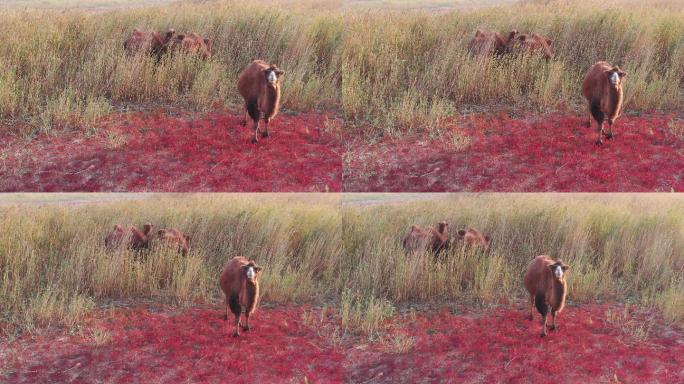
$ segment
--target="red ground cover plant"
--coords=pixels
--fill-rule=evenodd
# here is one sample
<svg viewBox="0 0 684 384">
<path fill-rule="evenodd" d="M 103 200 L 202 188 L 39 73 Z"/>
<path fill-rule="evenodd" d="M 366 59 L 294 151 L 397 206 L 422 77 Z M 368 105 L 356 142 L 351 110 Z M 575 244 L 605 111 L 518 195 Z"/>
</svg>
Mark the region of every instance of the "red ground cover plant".
<svg viewBox="0 0 684 384">
<path fill-rule="evenodd" d="M 6 356 L 0 359 L 0 381 L 15 383 L 92 383 L 96 382 L 141 383 L 161 382 L 166 383 L 199 382 L 222 383 L 268 383 L 303 382 L 305 377 L 310 382 L 340 382 L 343 353 L 318 335 L 315 329 L 303 324 L 301 309 L 288 308 L 274 309 L 261 309 L 254 316 L 251 323 L 253 329 L 237 338 L 232 337 L 232 327 L 221 317 L 225 312 L 215 309 L 193 308 L 185 310 L 155 312 L 144 309 L 118 311 L 98 315 L 86 328 L 105 330 L 111 335 L 110 340 L 98 345 L 86 330 L 80 335 L 45 335 L 33 338 L 25 337 L 5 346 L 0 343 L 0 350 L 7 349 Z"/>
<path fill-rule="evenodd" d="M 232 191 L 236 192 L 263 191 L 340 191 L 342 179 L 341 146 L 336 138 L 327 132 L 328 128 L 340 125 L 339 120 L 325 114 L 307 113 L 296 115 L 281 114 L 271 124 L 272 136 L 255 145 L 250 143 L 251 131 L 240 124 L 242 116 L 218 112 L 203 114 L 183 114 L 173 118 L 163 112 L 116 115 L 104 120 L 95 135 L 86 136 L 82 133 L 61 133 L 55 136 L 41 135 L 29 141 L 8 136 L 0 137 L 0 191 Z"/>
<path fill-rule="evenodd" d="M 596 127 L 585 127 L 587 118 L 557 114 L 513 119 L 502 113 L 498 115 L 472 115 L 447 123 L 446 133 L 436 140 L 413 137 L 384 140 L 375 144 L 358 138 L 350 146 L 344 171 L 344 190 L 349 192 L 362 191 L 422 192 L 465 191 L 599 191 L 625 192 L 646 191 L 684 191 L 684 139 L 672 132 L 670 126 L 675 117 L 663 115 L 625 116 L 618 119 L 614 127 L 615 138 L 604 142 L 603 147 L 595 147 Z M 463 149 L 459 149 L 460 144 L 454 144 L 453 137 L 467 137 L 471 142 Z"/>
<path fill-rule="evenodd" d="M 339 326 L 339 318 L 330 312 L 299 307 L 262 308 L 254 315 L 254 329 L 236 338 L 231 337 L 232 329 L 222 318 L 223 311 L 217 308 L 196 307 L 187 309 L 170 308 L 104 311 L 87 321 L 78 333 L 71 336 L 54 331 L 38 336 L 24 336 L 9 343 L 0 341 L 0 381 L 9 383 L 62 382 L 245 382 L 307 382 L 402 383 L 448 382 L 567 383 L 612 382 L 635 383 L 684 383 L 684 331 L 669 326 L 651 309 L 605 305 L 568 306 L 558 318 L 558 329 L 541 339 L 539 316 L 533 321 L 526 320 L 527 311 L 523 308 L 501 307 L 490 309 L 468 309 L 463 307 L 395 316 L 389 321 L 380 340 L 369 343 L 363 338 L 344 336 L 332 341 L 330 330 Z M 110 338 L 100 343 L 92 336 L 96 330 L 106 331 Z M 397 340 L 411 340 L 407 347 L 397 348 Z M 631 332 L 644 328 L 646 333 Z"/>
<path fill-rule="evenodd" d="M 393 353 L 388 351 L 387 342 L 354 349 L 346 356 L 345 377 L 353 382 L 394 383 L 438 382 L 446 380 L 452 382 L 485 383 L 501 382 L 512 383 L 586 383 L 592 382 L 653 383 L 684 383 L 684 332 L 652 323 L 653 312 L 627 314 L 633 325 L 648 324 L 652 326 L 651 335 L 643 339 L 636 339 L 623 329 L 623 323 L 609 322 L 606 315 L 609 307 L 605 305 L 588 305 L 580 307 L 567 307 L 558 318 L 558 329 L 545 338 L 539 338 L 541 327 L 538 314 L 533 321 L 526 320 L 527 311 L 507 308 L 462 313 L 455 315 L 446 310 L 436 314 L 402 319 L 400 327 L 395 327 L 386 338 L 390 340 L 398 335 L 414 338 L 414 347 L 407 353 Z"/>
</svg>

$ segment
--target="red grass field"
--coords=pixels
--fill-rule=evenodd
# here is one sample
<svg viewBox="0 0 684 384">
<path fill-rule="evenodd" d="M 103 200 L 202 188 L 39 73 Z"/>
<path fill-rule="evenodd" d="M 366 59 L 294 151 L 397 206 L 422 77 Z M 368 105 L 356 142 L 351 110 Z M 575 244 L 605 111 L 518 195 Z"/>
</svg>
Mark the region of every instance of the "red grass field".
<svg viewBox="0 0 684 384">
<path fill-rule="evenodd" d="M 335 316 L 329 314 L 322 316 L 320 310 L 308 310 L 314 321 L 304 322 L 304 308 L 260 309 L 254 317 L 254 329 L 235 339 L 219 308 L 164 309 L 160 311 L 142 309 L 99 313 L 76 335 L 49 334 L 23 337 L 8 344 L 0 344 L 0 380 L 13 383 L 66 382 L 305 382 L 334 383 L 338 382 L 379 383 L 465 382 L 554 383 L 620 382 L 625 383 L 684 383 L 684 332 L 664 325 L 658 315 L 649 311 L 599 305 L 588 305 L 580 307 L 568 307 L 558 318 L 558 330 L 541 340 L 538 314 L 534 321 L 525 320 L 524 309 L 498 308 L 487 310 L 466 310 L 460 307 L 455 315 L 446 310 L 425 314 L 397 316 L 391 320 L 382 339 L 372 343 L 360 342 L 358 338 L 344 337 L 335 344 L 325 337 L 336 324 Z M 94 329 L 107 330 L 112 339 L 97 345 L 91 335 Z M 398 337 L 412 341 L 405 352 L 396 348 Z M 648 328 L 648 336 L 637 339 L 630 330 Z M 619 320 L 608 321 L 608 310 L 617 311 Z"/>
<path fill-rule="evenodd" d="M 262 140 L 256 145 L 251 144 L 251 129 L 240 126 L 241 116 L 216 112 L 199 115 L 182 114 L 175 118 L 159 112 L 150 114 L 134 113 L 113 116 L 103 121 L 96 134 L 87 137 L 82 133 L 61 133 L 57 136 L 41 135 L 29 141 L 10 136 L 0 137 L 0 191 L 85 191 L 178 191 L 227 191 L 236 192 L 273 191 L 340 191 L 342 182 L 341 144 L 327 131 L 340 125 L 339 121 L 330 116 L 314 113 L 294 115 L 281 114 L 271 124 L 271 136 Z"/>
<path fill-rule="evenodd" d="M 353 382 L 394 383 L 438 382 L 446 380 L 452 382 L 485 383 L 499 382 L 514 383 L 591 383 L 600 382 L 641 383 L 684 383 L 684 333 L 654 323 L 653 313 L 627 314 L 632 326 L 651 323 L 653 335 L 643 340 L 636 340 L 624 332 L 622 328 L 606 321 L 607 306 L 590 305 L 582 307 L 568 307 L 557 319 L 558 329 L 545 338 L 540 338 L 541 324 L 537 313 L 534 321 L 525 320 L 525 310 L 498 309 L 461 313 L 455 316 L 448 311 L 412 319 L 408 316 L 387 338 L 403 335 L 415 338 L 415 345 L 410 353 L 390 353 L 385 345 L 377 344 L 363 350 L 355 349 L 348 354 L 346 371 Z"/>
<path fill-rule="evenodd" d="M 625 116 L 618 119 L 614 127 L 615 139 L 605 141 L 602 147 L 594 146 L 597 137 L 596 126 L 586 127 L 586 118 L 556 114 L 514 119 L 503 113 L 497 116 L 487 115 L 473 115 L 449 123 L 446 133 L 436 140 L 413 137 L 384 140 L 376 144 L 358 139 L 351 144 L 344 171 L 344 190 L 350 192 L 380 191 L 393 192 L 496 191 L 509 192 L 538 191 L 589 192 L 684 191 L 684 140 L 670 130 L 669 125 L 684 126 L 681 121 L 671 116 L 649 115 L 637 117 Z M 470 137 L 470 145 L 465 149 L 456 149 L 451 138 L 455 135 Z"/>
<path fill-rule="evenodd" d="M 101 314 L 90 322 L 88 328 L 106 330 L 111 336 L 111 340 L 98 346 L 87 332 L 83 335 L 46 335 L 31 339 L 20 339 L 11 344 L 5 358 L 0 358 L 0 366 L 5 359 L 5 371 L 10 373 L 4 380 L 14 383 L 92 383 L 96 382 L 137 383 L 227 382 L 236 383 L 303 382 L 305 377 L 311 382 L 335 382 L 341 375 L 343 355 L 317 334 L 315 329 L 302 325 L 302 309 L 261 309 L 251 320 L 252 330 L 237 338 L 232 337 L 232 326 L 221 318 L 224 312 L 216 309 L 194 308 L 188 310 L 153 312 L 144 309 Z"/>
</svg>

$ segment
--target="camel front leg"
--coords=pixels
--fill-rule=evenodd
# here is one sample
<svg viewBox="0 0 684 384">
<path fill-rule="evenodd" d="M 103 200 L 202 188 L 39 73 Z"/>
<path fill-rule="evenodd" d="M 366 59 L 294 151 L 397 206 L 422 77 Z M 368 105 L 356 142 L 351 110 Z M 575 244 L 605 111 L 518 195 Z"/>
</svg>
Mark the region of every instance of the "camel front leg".
<svg viewBox="0 0 684 384">
<path fill-rule="evenodd" d="M 542 331 L 540 335 L 540 337 L 545 337 L 547 334 L 547 319 L 548 315 L 547 314 L 543 314 L 545 315 L 542 315 Z"/>
<path fill-rule="evenodd" d="M 256 144 L 258 141 L 258 128 L 259 120 L 258 118 L 254 120 L 254 128 L 253 126 L 254 132 L 254 136 L 252 140 L 252 143 Z"/>
<path fill-rule="evenodd" d="M 612 128 L 613 122 L 612 118 L 611 120 L 610 118 L 608 121 L 608 129 L 606 135 L 605 135 L 607 140 L 609 140 L 613 138 Z"/>
<path fill-rule="evenodd" d="M 552 331 L 556 329 L 556 311 L 554 310 L 553 309 L 551 313 L 552 315 L 552 322 L 549 328 Z"/>
<path fill-rule="evenodd" d="M 240 314 L 235 315 L 234 328 L 235 329 L 233 335 L 234 337 L 238 337 L 240 333 L 239 331 L 240 321 Z"/>
<path fill-rule="evenodd" d="M 530 305 L 530 310 L 528 320 L 533 320 L 535 305 L 534 301 L 535 301 L 534 295 L 530 295 L 530 301 L 529 299 Z"/>
<path fill-rule="evenodd" d="M 249 314 L 247 311 L 245 314 L 245 323 L 242 327 L 243 331 L 248 331 L 250 330 L 249 321 Z"/>
<path fill-rule="evenodd" d="M 267 137 L 269 136 L 268 126 L 269 126 L 270 119 L 267 117 L 263 120 L 265 121 L 264 130 L 262 133 L 262 137 L 266 138 Z"/>
<path fill-rule="evenodd" d="M 603 144 L 602 137 L 604 129 L 603 130 L 604 123 L 602 122 L 598 122 L 598 138 L 596 142 L 596 145 L 600 145 L 599 146 Z"/>
<path fill-rule="evenodd" d="M 247 104 L 247 103 L 245 100 L 244 107 L 244 118 L 241 122 L 242 127 L 246 127 L 249 120 L 250 119 Z"/>
</svg>

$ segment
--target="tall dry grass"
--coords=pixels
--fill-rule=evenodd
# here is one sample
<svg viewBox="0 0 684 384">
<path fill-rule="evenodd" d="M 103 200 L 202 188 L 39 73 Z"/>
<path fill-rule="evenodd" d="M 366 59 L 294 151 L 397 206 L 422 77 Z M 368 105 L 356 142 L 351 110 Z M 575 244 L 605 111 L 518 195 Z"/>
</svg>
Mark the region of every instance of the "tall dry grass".
<svg viewBox="0 0 684 384">
<path fill-rule="evenodd" d="M 108 202 L 76 206 L 42 205 L 0 205 L 0 322 L 7 322 L 29 330 L 52 323 L 74 325 L 96 304 L 108 301 L 124 301 L 146 299 L 182 305 L 198 302 L 222 303 L 218 280 L 223 264 L 235 255 L 244 255 L 264 266 L 265 272 L 261 281 L 263 300 L 277 303 L 321 300 L 338 296 L 345 284 L 338 273 L 344 261 L 341 238 L 341 218 L 337 196 L 321 195 L 241 195 L 153 196 L 137 201 Z M 103 242 L 104 237 L 116 223 L 139 226 L 148 221 L 159 227 L 177 227 L 192 236 L 191 250 L 186 258 L 171 250 L 158 248 L 146 255 L 139 255 L 131 251 L 106 252 Z"/>
<path fill-rule="evenodd" d="M 97 118 L 109 113 L 113 108 L 133 104 L 182 105 L 192 109 L 207 110 L 215 104 L 243 104 L 236 90 L 237 75 L 255 57 L 276 63 L 286 71 L 283 89 L 283 106 L 291 110 L 333 109 L 338 105 L 341 83 L 339 46 L 342 38 L 343 20 L 341 15 L 316 5 L 303 12 L 277 5 L 267 7 L 247 1 L 230 1 L 213 3 L 177 3 L 161 6 L 119 10 L 103 13 L 87 13 L 76 10 L 24 10 L 4 9 L 0 15 L 0 118 L 26 123 L 33 130 L 49 131 L 56 126 L 97 128 Z M 172 26 L 180 33 L 195 32 L 214 40 L 214 57 L 206 61 L 183 55 L 170 56 L 155 66 L 154 59 L 144 54 L 130 57 L 123 52 L 123 42 L 135 27 L 145 30 L 164 31 Z"/>
<path fill-rule="evenodd" d="M 670 322 L 684 322 L 684 202 L 679 195 L 632 195 L 456 194 L 417 199 L 408 194 L 403 201 L 400 195 L 215 195 L 150 195 L 138 200 L 89 202 L 74 205 L 31 199 L 32 203 L 0 205 L 0 323 L 14 324 L 4 330 L 31 330 L 50 324 L 76 325 L 91 310 L 104 303 L 146 300 L 182 305 L 209 303 L 219 306 L 223 300 L 217 282 L 223 264 L 234 255 L 248 255 L 266 268 L 261 280 L 264 303 L 309 302 L 335 306 L 341 317 L 341 332 L 360 332 L 374 338 L 397 306 L 428 301 L 437 305 L 452 301 L 471 303 L 525 303 L 522 279 L 527 263 L 538 254 L 547 254 L 572 266 L 569 276 L 570 301 L 580 303 L 607 300 L 657 307 Z M 400 240 L 411 224 L 430 225 L 442 220 L 449 221 L 452 233 L 465 226 L 474 226 L 493 238 L 489 255 L 454 247 L 440 261 L 427 254 L 416 257 L 404 253 Z M 160 227 L 176 227 L 192 235 L 191 250 L 187 258 L 167 249 L 156 248 L 146 256 L 123 250 L 107 253 L 102 240 L 115 223 L 142 225 L 149 221 Z"/>
<path fill-rule="evenodd" d="M 103 13 L 87 13 L 76 10 L 22 10 L 11 6 L 0 15 L 0 118 L 29 124 L 30 132 L 51 130 L 55 125 L 96 129 L 98 118 L 111 112 L 113 108 L 133 104 L 177 104 L 202 111 L 215 104 L 241 104 L 235 88 L 236 75 L 253 58 L 259 57 L 277 63 L 287 71 L 283 99 L 285 107 L 296 110 L 341 108 L 350 129 L 397 134 L 416 129 L 439 129 L 445 119 L 457 112 L 497 108 L 515 108 L 536 111 L 575 109 L 583 106 L 579 89 L 583 73 L 597 60 L 607 60 L 622 66 L 629 74 L 626 90 L 626 111 L 682 110 L 684 102 L 684 6 L 672 0 L 639 1 L 617 0 L 599 6 L 582 1 L 532 1 L 488 7 L 450 5 L 450 1 L 422 4 L 415 2 L 369 4 L 331 0 L 312 0 L 301 3 L 290 0 L 271 0 L 264 5 L 238 0 L 163 4 L 159 6 L 120 9 Z M 207 62 L 184 56 L 169 58 L 156 67 L 153 60 L 145 55 L 126 57 L 121 44 L 134 27 L 161 31 L 173 26 L 180 31 L 194 31 L 214 39 L 216 55 Z M 553 39 L 557 58 L 548 63 L 535 57 L 472 58 L 465 47 L 477 28 L 506 32 L 512 29 L 539 32 Z"/>
<path fill-rule="evenodd" d="M 572 265 L 569 276 L 569 298 L 575 302 L 611 300 L 657 306 L 670 321 L 683 321 L 684 273 L 684 200 L 678 195 L 571 194 L 567 195 L 517 194 L 489 194 L 479 195 L 455 194 L 445 195 L 442 199 L 360 207 L 356 204 L 345 204 L 343 215 L 345 261 L 353 266 L 346 277 L 356 289 L 396 303 L 421 301 L 438 302 L 462 300 L 489 303 L 525 302 L 522 278 L 528 263 L 537 255 L 546 254 Z M 430 227 L 443 220 L 449 222 L 451 233 L 471 225 L 492 237 L 490 252 L 485 256 L 480 251 L 457 248 L 452 249 L 440 260 L 435 260 L 429 253 L 416 258 L 402 250 L 401 239 L 413 223 Z"/>
<path fill-rule="evenodd" d="M 586 1 L 533 1 L 494 7 L 463 9 L 443 12 L 396 10 L 348 10 L 344 42 L 341 47 L 343 67 L 342 109 L 350 127 L 365 132 L 399 134 L 413 130 L 433 130 L 440 127 L 445 119 L 455 113 L 492 109 L 513 108 L 531 111 L 574 110 L 585 108 L 580 91 L 582 76 L 593 63 L 602 59 L 618 65 L 628 72 L 625 88 L 625 108 L 627 113 L 657 109 L 681 111 L 684 106 L 684 3 L 672 1 L 634 1 L 620 0 L 600 4 Z M 548 63 L 536 57 L 507 57 L 503 59 L 488 57 L 472 57 L 466 49 L 477 28 L 505 33 L 511 30 L 540 33 L 552 39 L 556 57 Z"/>
</svg>

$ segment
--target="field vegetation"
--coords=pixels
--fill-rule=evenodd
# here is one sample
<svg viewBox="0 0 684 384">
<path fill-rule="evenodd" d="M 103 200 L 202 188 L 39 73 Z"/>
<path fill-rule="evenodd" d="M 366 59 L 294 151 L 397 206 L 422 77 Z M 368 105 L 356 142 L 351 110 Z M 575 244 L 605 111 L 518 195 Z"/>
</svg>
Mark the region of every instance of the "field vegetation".
<svg viewBox="0 0 684 384">
<path fill-rule="evenodd" d="M 182 305 L 205 302 L 218 303 L 223 302 L 218 287 L 218 278 L 225 262 L 235 255 L 249 256 L 267 269 L 261 281 L 264 302 L 277 303 L 321 301 L 338 296 L 345 284 L 339 272 L 343 267 L 339 198 L 334 195 L 279 196 L 229 195 L 166 196 L 153 195 L 142 200 L 72 206 L 48 205 L 38 206 L 29 204 L 0 207 L 0 300 L 2 304 L 0 323 L 13 325 L 2 329 L 8 332 L 18 326 L 29 331 L 50 324 L 74 325 L 97 304 L 145 300 Z M 148 255 L 125 250 L 106 252 L 103 239 L 116 223 L 140 226 L 151 221 L 157 228 L 176 227 L 192 236 L 190 253 L 186 258 L 171 250 L 156 247 Z"/>
<path fill-rule="evenodd" d="M 51 132 L 56 126 L 96 130 L 98 119 L 114 110 L 144 106 L 177 105 L 193 110 L 209 110 L 220 105 L 241 106 L 242 102 L 235 88 L 238 73 L 254 58 L 261 58 L 275 63 L 286 71 L 286 85 L 283 89 L 283 107 L 290 110 L 333 109 L 338 105 L 341 85 L 340 46 L 343 32 L 343 18 L 317 2 L 305 2 L 304 9 L 286 7 L 287 2 L 269 7 L 243 1 L 223 2 L 185 2 L 140 8 L 118 7 L 105 13 L 85 12 L 79 9 L 66 10 L 6 8 L 0 16 L 0 117 L 4 122 L 2 131 L 19 127 L 21 133 Z M 213 40 L 214 56 L 206 62 L 187 55 L 173 55 L 166 57 L 156 66 L 153 57 L 143 54 L 129 56 L 124 53 L 123 43 L 134 28 L 158 31 L 174 28 L 180 33 L 196 32 Z"/>
<path fill-rule="evenodd" d="M 340 332 L 378 337 L 385 324 L 402 308 L 447 305 L 452 302 L 467 306 L 524 305 L 525 297 L 521 281 L 527 263 L 536 255 L 547 254 L 572 266 L 569 277 L 570 305 L 600 302 L 616 302 L 654 308 L 669 322 L 681 324 L 684 319 L 682 300 L 684 296 L 684 205 L 677 195 L 446 195 L 412 201 L 411 195 L 384 203 L 381 195 L 362 195 L 341 206 L 342 195 L 140 195 L 142 199 L 117 202 L 97 202 L 70 206 L 25 204 L 0 206 L 0 299 L 3 304 L 0 314 L 0 326 L 7 336 L 52 325 L 77 326 L 90 311 L 100 306 L 150 302 L 182 306 L 206 304 L 222 308 L 223 299 L 216 283 L 223 264 L 234 255 L 246 255 L 265 267 L 262 279 L 263 304 L 307 303 L 331 308 L 340 317 Z M 411 224 L 430 225 L 442 220 L 448 221 L 452 232 L 470 225 L 493 237 L 489 256 L 455 247 L 437 261 L 429 254 L 413 257 L 403 251 L 400 240 Z M 158 227 L 176 227 L 192 235 L 191 250 L 186 258 L 166 249 L 155 248 L 147 255 L 128 251 L 106 252 L 102 241 L 115 223 L 140 226 L 149 221 Z"/>
<path fill-rule="evenodd" d="M 350 127 L 374 134 L 404 134 L 409 131 L 428 131 L 435 135 L 444 130 L 446 118 L 457 113 L 520 109 L 533 112 L 564 111 L 586 111 L 580 88 L 584 73 L 596 61 L 605 60 L 618 65 L 628 73 L 625 88 L 625 110 L 628 114 L 656 110 L 682 110 L 684 106 L 684 5 L 675 1 L 640 1 L 618 0 L 599 4 L 582 1 L 529 1 L 490 7 L 468 7 L 446 12 L 434 12 L 430 3 L 422 10 L 407 10 L 399 6 L 386 9 L 366 9 L 363 2 L 352 2 L 360 12 L 351 12 L 345 23 L 347 33 L 341 48 L 343 65 L 342 109 Z M 512 30 L 541 33 L 553 40 L 555 58 L 548 62 L 533 56 L 479 57 L 468 54 L 467 45 L 478 28 L 505 34 Z"/>
<path fill-rule="evenodd" d="M 347 279 L 360 292 L 397 303 L 442 303 L 452 301 L 464 301 L 473 304 L 524 304 L 526 299 L 522 278 L 528 263 L 537 255 L 545 254 L 571 265 L 569 277 L 569 299 L 574 303 L 615 301 L 657 307 L 669 321 L 680 322 L 684 319 L 682 300 L 684 294 L 684 205 L 678 195 L 627 195 L 617 194 L 535 195 L 500 194 L 480 195 L 456 194 L 433 200 L 369 206 L 360 208 L 351 204 L 345 205 L 343 217 L 345 260 L 354 266 Z M 475 227 L 492 238 L 488 255 L 482 255 L 481 251 L 454 247 L 438 259 L 427 253 L 418 258 L 402 250 L 401 239 L 413 223 L 430 227 L 443 220 L 449 222 L 451 234 L 467 227 Z"/>
<path fill-rule="evenodd" d="M 536 112 L 585 110 L 579 88 L 584 71 L 597 60 L 606 60 L 619 65 L 629 73 L 626 88 L 626 113 L 660 110 L 681 110 L 684 106 L 684 8 L 679 2 L 658 0 L 640 1 L 620 0 L 598 5 L 577 1 L 486 2 L 484 6 L 470 2 L 305 1 L 273 0 L 268 7 L 243 1 L 145 3 L 145 7 L 130 7 L 128 1 L 116 0 L 94 3 L 108 12 L 84 12 L 84 1 L 62 2 L 60 8 L 50 2 L 13 1 L 2 11 L 0 33 L 0 114 L 5 132 L 9 127 L 27 134 L 63 126 L 97 129 L 99 118 L 116 110 L 154 105 L 180 105 L 192 110 L 208 110 L 220 105 L 238 106 L 241 102 L 234 88 L 237 74 L 255 56 L 274 62 L 286 70 L 283 104 L 288 110 L 341 110 L 350 130 L 374 133 L 405 133 L 416 129 L 440 133 L 447 119 L 457 113 L 498 109 L 519 109 Z M 173 26 L 179 33 L 193 31 L 214 39 L 214 57 L 206 62 L 182 55 L 170 56 L 157 65 L 146 55 L 130 57 L 123 53 L 122 43 L 133 28 L 161 31 Z M 548 63 L 535 57 L 472 57 L 466 47 L 477 28 L 502 32 L 513 30 L 541 33 L 554 40 L 555 58 Z"/>
</svg>

